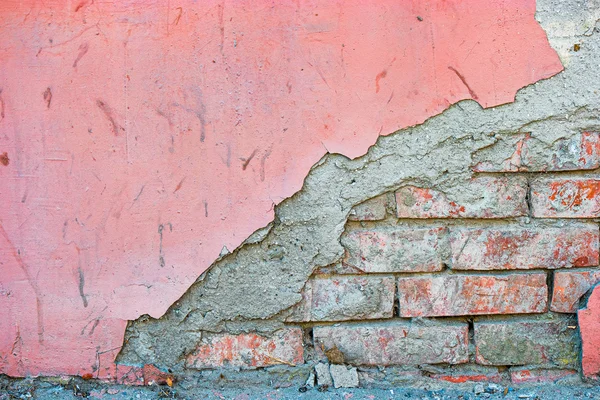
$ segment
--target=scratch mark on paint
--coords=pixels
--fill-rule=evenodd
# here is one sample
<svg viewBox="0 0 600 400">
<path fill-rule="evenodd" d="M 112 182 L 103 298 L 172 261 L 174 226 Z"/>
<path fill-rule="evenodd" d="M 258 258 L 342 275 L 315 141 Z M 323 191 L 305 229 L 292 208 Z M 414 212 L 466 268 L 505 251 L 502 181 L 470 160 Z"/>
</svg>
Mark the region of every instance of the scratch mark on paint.
<svg viewBox="0 0 600 400">
<path fill-rule="evenodd" d="M 265 164 L 267 159 L 271 154 L 272 150 L 270 148 L 263 156 L 261 159 L 260 173 L 260 177 L 261 181 L 264 181 L 265 179 Z"/>
<path fill-rule="evenodd" d="M 174 193 L 175 193 L 181 189 L 182 185 L 186 178 L 185 176 L 178 184 L 173 192 Z"/>
<path fill-rule="evenodd" d="M 87 42 L 83 42 L 79 47 L 79 51 L 78 55 L 74 61 L 72 66 L 74 67 L 72 68 L 76 68 L 78 63 L 82 58 L 88 51 L 89 50 L 89 46 Z"/>
<path fill-rule="evenodd" d="M 386 105 L 390 105 L 389 104 L 393 98 L 394 96 L 394 92 L 393 90 L 386 104 Z"/>
<path fill-rule="evenodd" d="M 377 74 L 375 80 L 376 88 L 376 92 L 377 94 L 380 90 L 380 80 L 386 77 L 387 75 L 387 70 L 384 70 Z"/>
<path fill-rule="evenodd" d="M 52 98 L 52 92 L 50 87 L 47 87 L 43 94 L 43 97 L 46 102 L 47 106 L 47 109 L 49 109 L 51 104 Z"/>
<path fill-rule="evenodd" d="M 85 282 L 84 274 L 81 268 L 82 267 L 78 267 L 79 281 L 79 293 L 83 303 L 84 307 L 88 307 L 88 302 L 87 297 L 84 292 L 84 288 Z"/>
<path fill-rule="evenodd" d="M 20 251 L 16 249 L 0 221 L 0 236 L 2 236 L 6 242 L 15 260 L 24 274 L 36 297 L 36 304 L 38 343 L 44 343 L 44 317 L 42 305 L 40 298 L 41 297 L 41 293 L 37 284 L 30 274 L 28 266 L 26 265 L 21 257 Z"/>
<path fill-rule="evenodd" d="M 478 100 L 478 97 L 469 85 L 463 75 L 454 68 L 448 65 L 448 69 L 454 72 L 468 90 L 470 95 L 471 95 L 472 99 L 477 100 Z"/>
<path fill-rule="evenodd" d="M 171 223 L 167 223 L 167 224 L 159 224 L 158 228 L 159 238 L 160 236 L 159 249 L 159 263 L 160 267 L 164 267 L 165 265 L 165 260 L 163 250 L 163 233 L 165 226 L 166 225 L 170 226 L 169 227 L 171 232 L 172 232 L 172 225 Z"/>
<path fill-rule="evenodd" d="M 139 199 L 143 192 L 145 187 L 145 183 L 141 188 L 138 194 L 134 199 L 133 201 L 134 203 Z"/>
<path fill-rule="evenodd" d="M 111 108 L 103 101 L 99 99 L 96 102 L 97 106 L 101 109 L 111 124 L 112 129 L 115 136 L 117 136 L 119 132 L 119 129 L 123 129 L 116 121 Z"/>
<path fill-rule="evenodd" d="M 204 202 L 203 200 L 204 204 L 205 217 L 208 217 L 208 203 L 205 199 Z"/>
<path fill-rule="evenodd" d="M 240 158 L 241 161 L 243 161 L 242 168 L 245 171 L 250 162 L 254 157 L 256 155 L 257 149 L 255 149 L 248 158 Z"/>
<path fill-rule="evenodd" d="M 183 10 L 182 7 L 178 7 L 175 9 L 179 11 L 179 12 L 177 16 L 175 18 L 173 23 L 174 25 L 178 25 L 179 22 L 182 15 Z"/>
</svg>

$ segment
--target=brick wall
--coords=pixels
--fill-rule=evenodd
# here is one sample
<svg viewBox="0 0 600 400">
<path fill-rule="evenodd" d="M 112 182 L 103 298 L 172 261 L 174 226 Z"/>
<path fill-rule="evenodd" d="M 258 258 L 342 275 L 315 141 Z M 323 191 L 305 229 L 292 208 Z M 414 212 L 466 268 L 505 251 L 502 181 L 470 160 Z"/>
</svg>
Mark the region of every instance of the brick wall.
<svg viewBox="0 0 600 400">
<path fill-rule="evenodd" d="M 574 376 L 580 369 L 580 341 L 575 314 L 581 297 L 600 280 L 599 255 L 600 181 L 600 134 L 584 132 L 540 151 L 528 134 L 513 137 L 511 143 L 500 141 L 493 147 L 507 155 L 503 163 L 493 163 L 498 157 L 486 157 L 486 150 L 475 155 L 472 163 L 473 177 L 468 184 L 439 191 L 410 186 L 371 199 L 355 207 L 350 214 L 342 240 L 346 252 L 341 262 L 317 269 L 304 288 L 302 301 L 289 311 L 286 327 L 270 334 L 216 334 L 204 337 L 200 347 L 187 358 L 189 368 L 260 367 L 282 364 L 293 366 L 315 363 L 319 382 L 327 384 L 330 378 L 322 375 L 328 364 L 344 364 L 359 368 L 352 370 L 363 384 L 374 380 L 370 367 L 400 367 L 403 374 L 412 379 L 425 376 L 452 382 L 478 381 L 547 382 Z"/>
</svg>

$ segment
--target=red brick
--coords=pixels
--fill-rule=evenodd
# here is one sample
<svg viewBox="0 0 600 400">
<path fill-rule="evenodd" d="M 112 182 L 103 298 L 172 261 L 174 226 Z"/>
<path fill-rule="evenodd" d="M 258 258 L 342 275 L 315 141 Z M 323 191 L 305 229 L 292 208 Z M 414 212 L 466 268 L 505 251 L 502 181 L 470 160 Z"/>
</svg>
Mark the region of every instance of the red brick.
<svg viewBox="0 0 600 400">
<path fill-rule="evenodd" d="M 586 304 L 586 308 L 578 310 L 578 320 L 582 346 L 582 360 L 581 362 L 584 376 L 588 377 L 592 377 L 600 374 L 600 336 L 598 333 L 600 330 L 600 286 L 596 284 Z"/>
<path fill-rule="evenodd" d="M 370 230 L 357 230 L 351 231 L 342 237 L 342 243 L 347 250 L 343 263 L 365 272 L 391 273 L 404 272 L 431 272 L 443 270 L 441 250 L 444 245 L 443 238 L 446 228 L 438 227 L 423 229 L 401 229 L 393 228 Z"/>
<path fill-rule="evenodd" d="M 556 141 L 551 147 L 529 134 L 513 135 L 503 139 L 494 145 L 486 148 L 474 156 L 476 163 L 472 169 L 476 172 L 519 172 L 585 170 L 600 168 L 600 134 L 593 132 L 583 132 L 583 133 Z M 499 162 L 495 160 L 503 160 Z"/>
<path fill-rule="evenodd" d="M 600 217 L 600 179 L 584 178 L 557 179 L 540 179 L 531 183 L 531 194 L 533 214 L 535 217 L 552 218 L 596 218 Z"/>
<path fill-rule="evenodd" d="M 519 368 L 515 369 L 511 368 L 510 375 L 512 384 L 546 383 L 554 383 L 568 377 L 575 377 L 579 374 L 576 370 L 568 369 L 537 369 Z"/>
<path fill-rule="evenodd" d="M 429 374 L 429 377 L 435 379 L 453 383 L 478 382 L 491 382 L 498 383 L 504 380 L 504 376 L 497 367 L 491 367 L 472 364 L 468 364 L 466 365 L 461 365 L 453 366 L 444 369 L 438 373 Z"/>
<path fill-rule="evenodd" d="M 396 192 L 397 214 L 398 218 L 502 218 L 523 216 L 527 214 L 527 204 L 526 200 L 527 186 L 526 178 L 514 176 L 509 178 L 484 177 L 472 179 L 469 183 L 461 184 L 452 190 L 453 195 L 430 189 L 425 189 L 414 187 L 405 187 Z"/>
<path fill-rule="evenodd" d="M 554 273 L 554 277 L 552 301 L 550 307 L 551 311 L 566 313 L 576 313 L 578 306 L 578 302 L 583 295 L 596 284 L 600 282 L 600 270 L 596 269 L 592 270 L 570 271 L 558 271 Z"/>
<path fill-rule="evenodd" d="M 304 289 L 302 302 L 296 307 L 292 316 L 287 321 L 334 321 L 391 318 L 393 314 L 393 309 L 395 294 L 395 279 L 391 276 L 340 276 L 335 277 L 315 278 L 308 281 Z"/>
<path fill-rule="evenodd" d="M 505 366 L 510 365 L 533 365 L 566 368 L 576 368 L 578 364 L 578 337 L 575 318 L 570 316 L 566 318 L 520 320 L 508 319 L 480 322 L 475 320 L 474 329 L 474 339 L 476 350 L 476 362 L 483 365 Z"/>
<path fill-rule="evenodd" d="M 499 270 L 522 269 L 551 269 L 599 265 L 599 250 L 600 232 L 596 224 L 588 224 L 578 226 L 559 228 L 538 228 L 534 227 L 526 228 L 515 227 L 499 229 L 495 228 L 483 229 L 451 229 L 450 236 L 450 242 L 452 258 L 451 267 L 456 270 Z"/>
<path fill-rule="evenodd" d="M 375 221 L 384 219 L 387 213 L 388 195 L 386 194 L 379 196 L 368 200 L 355 206 L 350 212 L 348 219 L 352 221 Z"/>
<path fill-rule="evenodd" d="M 455 316 L 462 315 L 538 313 L 546 312 L 547 308 L 547 296 L 546 273 L 533 273 L 531 274 L 485 275 L 476 274 L 462 275 L 449 274 L 434 276 L 426 276 L 399 278 L 398 283 L 399 307 L 399 313 L 401 317 Z"/>
<path fill-rule="evenodd" d="M 287 328 L 276 331 L 268 337 L 254 333 L 236 335 L 226 334 L 204 334 L 200 344 L 187 358 L 186 363 L 187 368 L 201 369 L 206 368 L 218 368 L 226 366 L 241 367 L 264 367 L 281 364 L 303 364 L 303 353 L 302 330 L 298 328 Z"/>
<path fill-rule="evenodd" d="M 355 365 L 373 365 L 377 366 L 398 365 L 410 365 L 443 363 L 456 364 L 468 362 L 468 325 L 464 323 L 448 323 L 444 324 L 434 323 L 422 326 L 412 323 L 395 321 L 387 323 L 361 324 L 342 324 L 331 326 L 315 327 L 313 331 L 316 349 L 321 353 L 336 347 L 344 356 L 344 362 Z"/>
</svg>

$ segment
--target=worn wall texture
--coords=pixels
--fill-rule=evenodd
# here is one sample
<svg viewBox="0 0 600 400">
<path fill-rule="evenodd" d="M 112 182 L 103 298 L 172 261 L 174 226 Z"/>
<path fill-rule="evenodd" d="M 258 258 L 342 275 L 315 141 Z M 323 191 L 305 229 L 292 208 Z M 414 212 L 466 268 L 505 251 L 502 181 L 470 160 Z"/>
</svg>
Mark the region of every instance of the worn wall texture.
<svg viewBox="0 0 600 400">
<path fill-rule="evenodd" d="M 24 54 L 26 60 L 7 57 L 2 69 L 2 124 L 7 163 L 2 173 L 0 242 L 2 251 L 0 368 L 11 375 L 74 373 L 134 384 L 164 381 L 169 373 L 183 382 L 236 380 L 250 382 L 304 383 L 315 370 L 320 385 L 393 384 L 424 379 L 532 382 L 574 378 L 581 369 L 580 340 L 575 316 L 581 297 L 599 280 L 600 156 L 600 71 L 600 44 L 596 30 L 600 6 L 592 1 L 538 1 L 536 15 L 566 70 L 520 91 L 514 103 L 486 109 L 510 101 L 516 89 L 559 72 L 562 67 L 534 19 L 533 1 L 497 2 L 493 9 L 481 2 L 458 2 L 388 9 L 369 30 L 384 45 L 362 40 L 356 54 L 347 55 L 344 34 L 330 36 L 329 30 L 350 34 L 363 18 L 361 7 L 286 6 L 274 16 L 265 8 L 255 18 L 245 9 L 213 4 L 204 15 L 189 13 L 188 3 L 170 9 L 164 22 L 151 24 L 159 6 L 104 10 L 94 2 L 32 8 L 0 7 L 4 15 L 20 16 L 2 27 L 14 40 L 26 25 L 39 42 L 5 47 L 4 55 Z M 235 62 L 275 51 L 277 39 L 297 50 L 281 65 L 261 64 L 249 72 Z M 158 74 L 129 52 L 147 52 L 155 63 L 172 56 L 170 71 Z M 397 45 L 428 74 L 412 76 L 413 68 L 390 57 Z M 327 150 L 357 157 L 381 134 L 423 122 L 377 140 L 364 156 L 353 159 L 329 153 L 313 166 L 297 194 L 306 172 Z M 399 24 L 411 29 L 431 29 L 404 42 L 388 36 Z M 268 24 L 280 20 L 303 29 L 300 42 Z M 208 83 L 192 75 L 198 62 L 218 78 Z M 213 51 L 182 59 L 182 54 L 213 42 Z M 162 45 L 153 50 L 144 45 L 160 32 Z M 266 100 L 262 103 L 243 103 L 253 91 Z M 57 82 L 51 76 L 63 66 L 71 71 Z M 285 75 L 273 78 L 261 69 L 274 68 Z M 256 73 L 257 87 L 247 88 L 249 74 Z M 175 89 L 179 82 L 199 82 L 203 84 Z M 300 87 L 282 106 L 277 99 L 295 90 Z M 268 50 L 254 48 L 256 39 L 271 46 Z M 328 105 L 301 112 L 318 100 Z M 75 141 L 59 131 L 86 136 Z M 287 125 L 303 128 L 284 135 Z M 106 15 L 119 15 L 121 19 L 106 22 Z M 198 277 L 220 253 L 220 260 Z M 184 22 L 197 36 L 181 30 Z M 311 77 L 298 77 L 305 66 Z M 288 111 L 292 120 L 278 121 Z M 59 186 L 74 181 L 82 187 Z M 35 101 L 19 93 L 39 95 Z M 337 95 L 313 93 L 334 90 Z"/>
</svg>

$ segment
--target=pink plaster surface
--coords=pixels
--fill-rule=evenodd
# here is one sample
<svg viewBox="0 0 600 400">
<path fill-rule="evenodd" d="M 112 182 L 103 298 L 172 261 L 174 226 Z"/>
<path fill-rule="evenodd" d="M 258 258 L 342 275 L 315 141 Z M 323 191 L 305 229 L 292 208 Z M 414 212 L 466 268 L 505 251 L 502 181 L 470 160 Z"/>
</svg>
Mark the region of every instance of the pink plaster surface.
<svg viewBox="0 0 600 400">
<path fill-rule="evenodd" d="M 560 72 L 563 68 L 534 17 L 534 0 L 480 1 L 282 1 L 198 1 L 2 0 L 0 6 L 0 372 L 14 376 L 94 373 L 101 378 L 114 370 L 113 361 L 122 344 L 126 322 L 144 314 L 159 318 L 215 260 L 224 245 L 233 250 L 250 234 L 272 220 L 274 205 L 298 191 L 310 167 L 328 151 L 355 157 L 365 153 L 378 136 L 424 121 L 457 101 L 472 98 L 486 108 L 512 101 L 517 89 Z"/>
<path fill-rule="evenodd" d="M 600 337 L 598 334 L 598 328 L 600 325 L 600 286 L 598 284 L 593 288 L 585 308 L 578 310 L 578 321 L 582 344 L 582 368 L 584 376 L 599 378 L 600 370 Z"/>
</svg>

